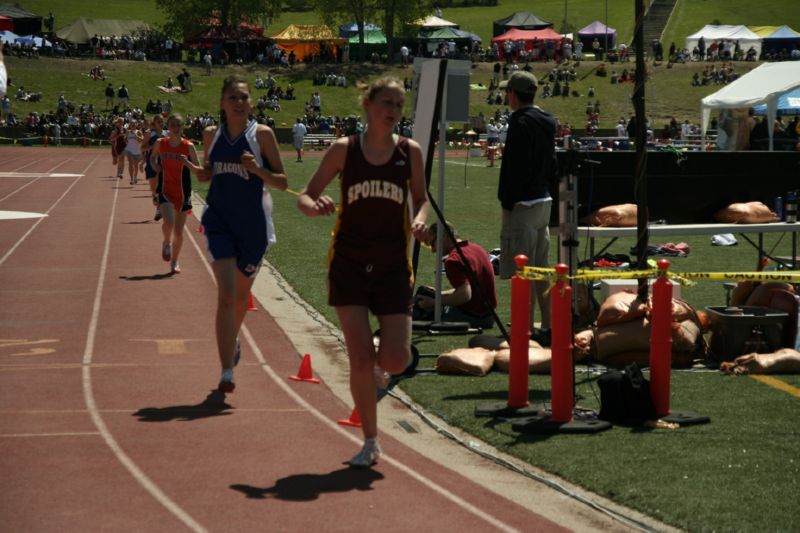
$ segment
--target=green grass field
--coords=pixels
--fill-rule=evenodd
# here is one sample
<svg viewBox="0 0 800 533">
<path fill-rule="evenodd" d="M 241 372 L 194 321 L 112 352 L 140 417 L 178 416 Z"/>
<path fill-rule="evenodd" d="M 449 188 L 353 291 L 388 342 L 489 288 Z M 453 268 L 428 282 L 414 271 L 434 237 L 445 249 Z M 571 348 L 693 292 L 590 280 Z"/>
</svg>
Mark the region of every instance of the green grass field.
<svg viewBox="0 0 800 533">
<path fill-rule="evenodd" d="M 796 448 L 800 432 L 793 426 L 799 399 L 747 378 L 725 376 L 715 372 L 673 372 L 671 407 L 691 410 L 711 416 L 712 424 L 676 430 L 642 431 L 619 427 L 598 435 L 537 437 L 515 433 L 509 423 L 472 416 L 477 403 L 507 400 L 508 375 L 495 373 L 483 378 L 445 376 L 423 373 L 400 384 L 422 407 L 496 447 L 588 489 L 682 529 L 693 531 L 792 531 L 800 526 L 793 495 L 800 489 L 800 462 Z M 304 299 L 335 323 L 335 316 L 326 303 L 324 263 L 333 222 L 331 218 L 307 219 L 297 211 L 293 195 L 274 193 L 278 243 L 267 256 Z M 452 158 L 446 164 L 445 214 L 464 236 L 488 249 L 499 246 L 499 210 L 495 197 L 498 169 L 485 167 L 485 160 L 471 161 L 465 168 L 464 159 Z M 733 248 L 712 247 L 708 236 L 674 236 L 675 242 L 686 241 L 692 248 L 688 257 L 673 259 L 673 269 L 683 271 L 752 271 L 757 253 L 744 242 Z M 421 368 L 433 368 L 437 353 L 466 345 L 467 337 L 421 337 L 414 340 L 422 355 Z M 720 282 L 703 282 L 683 290 L 683 296 L 698 308 L 724 304 L 725 292 Z M 597 374 L 577 373 L 577 403 L 588 408 L 599 409 Z M 300 190 L 316 166 L 309 158 L 302 164 L 287 161 L 291 188 Z M 418 271 L 419 284 L 432 284 L 436 264 L 432 253 L 423 250 Z M 548 400 L 550 388 L 548 376 L 530 376 L 530 401 Z M 509 319 L 509 282 L 498 280 L 499 316 L 505 324 Z M 781 255 L 790 251 L 788 239 L 765 235 L 766 247 Z M 610 251 L 627 254 L 633 240 L 621 238 Z M 798 376 L 782 376 L 785 381 L 798 387 Z"/>
</svg>

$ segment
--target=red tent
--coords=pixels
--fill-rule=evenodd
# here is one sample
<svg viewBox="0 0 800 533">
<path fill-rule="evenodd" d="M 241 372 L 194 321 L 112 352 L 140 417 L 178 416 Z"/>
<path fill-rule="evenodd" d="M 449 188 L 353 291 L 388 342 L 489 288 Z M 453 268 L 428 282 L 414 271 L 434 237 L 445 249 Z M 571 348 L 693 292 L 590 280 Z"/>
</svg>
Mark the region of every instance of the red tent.
<svg viewBox="0 0 800 533">
<path fill-rule="evenodd" d="M 492 38 L 492 42 L 497 44 L 501 60 L 503 53 L 503 46 L 506 41 L 524 41 L 526 51 L 533 51 L 533 42 L 542 43 L 545 41 L 559 42 L 565 37 L 550 28 L 538 30 L 528 30 L 512 29 L 502 34 Z"/>
<path fill-rule="evenodd" d="M 13 20 L 10 18 L 0 15 L 0 31 L 13 31 Z"/>
</svg>

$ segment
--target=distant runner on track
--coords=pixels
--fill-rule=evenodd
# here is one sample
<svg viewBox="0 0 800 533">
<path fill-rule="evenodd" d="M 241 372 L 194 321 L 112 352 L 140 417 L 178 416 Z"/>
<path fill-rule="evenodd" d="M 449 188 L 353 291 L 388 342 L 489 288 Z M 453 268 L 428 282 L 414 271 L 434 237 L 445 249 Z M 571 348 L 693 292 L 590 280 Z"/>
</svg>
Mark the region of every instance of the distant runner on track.
<svg viewBox="0 0 800 533">
<path fill-rule="evenodd" d="M 162 246 L 162 260 L 170 262 L 172 273 L 180 273 L 179 256 L 182 248 L 184 228 L 187 214 L 191 209 L 191 182 L 189 168 L 189 162 L 199 168 L 199 163 L 194 145 L 191 141 L 182 137 L 183 120 L 181 115 L 173 114 L 167 119 L 168 136 L 160 139 L 153 146 L 150 157 L 152 167 L 160 177 L 157 189 L 160 211 L 163 217 L 162 226 L 163 239 Z"/>
<path fill-rule="evenodd" d="M 112 160 L 112 164 L 118 167 L 116 176 L 118 179 L 122 179 L 123 175 L 125 160 L 124 152 L 126 147 L 127 141 L 123 117 L 117 117 L 114 122 L 113 128 L 110 137 Z"/>
<path fill-rule="evenodd" d="M 152 117 L 150 132 L 149 130 L 142 145 L 142 149 L 145 160 L 145 176 L 149 186 L 153 198 L 153 202 L 156 208 L 154 220 L 158 221 L 162 219 L 157 191 L 159 179 L 159 175 L 154 168 L 150 157 L 154 144 L 162 137 L 164 125 L 162 116 L 157 114 Z"/>
<path fill-rule="evenodd" d="M 286 190 L 288 182 L 273 130 L 264 125 L 260 125 L 251 117 L 252 101 L 248 85 L 244 78 L 231 76 L 223 81 L 220 105 L 221 109 L 220 126 L 207 127 L 203 134 L 204 151 L 204 167 L 189 165 L 201 181 L 211 181 L 202 222 L 207 241 L 208 254 L 218 287 L 216 322 L 217 343 L 222 372 L 218 388 L 219 392 L 230 393 L 235 389 L 233 370 L 241 354 L 238 336 L 248 305 L 251 288 L 268 247 L 276 241 L 272 216 L 272 200 L 268 189 Z"/>
</svg>

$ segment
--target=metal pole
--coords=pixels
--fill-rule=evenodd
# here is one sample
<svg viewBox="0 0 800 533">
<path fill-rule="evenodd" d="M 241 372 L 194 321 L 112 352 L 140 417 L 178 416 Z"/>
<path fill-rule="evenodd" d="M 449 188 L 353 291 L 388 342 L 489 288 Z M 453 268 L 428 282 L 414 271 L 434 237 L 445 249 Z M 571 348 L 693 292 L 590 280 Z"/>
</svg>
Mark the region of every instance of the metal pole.
<svg viewBox="0 0 800 533">
<path fill-rule="evenodd" d="M 608 0 L 605 0 L 605 30 L 604 28 L 605 35 L 605 39 L 604 50 L 605 56 L 607 59 L 608 49 Z"/>
<path fill-rule="evenodd" d="M 635 0 L 635 24 L 634 43 L 636 54 L 636 84 L 633 99 L 636 124 L 635 137 L 636 159 L 634 182 L 634 194 L 637 207 L 637 239 L 636 248 L 638 269 L 645 269 L 647 265 L 646 251 L 649 239 L 648 221 L 649 217 L 647 187 L 647 131 L 645 111 L 645 86 L 646 76 L 644 54 L 643 29 L 643 23 L 645 12 L 643 0 Z M 647 279 L 639 279 L 639 294 L 645 299 L 647 294 Z"/>
<path fill-rule="evenodd" d="M 446 115 L 447 104 L 446 93 L 447 84 L 446 79 L 446 67 L 444 74 L 445 80 L 441 97 L 440 119 L 439 126 L 439 171 L 437 187 L 437 201 L 443 213 L 444 212 L 445 190 L 444 192 L 445 169 L 445 156 L 447 124 Z M 441 259 L 443 255 L 443 233 L 444 219 L 442 223 L 438 224 L 437 231 L 436 252 L 435 291 L 434 321 L 438 323 L 442 322 L 442 264 Z"/>
</svg>

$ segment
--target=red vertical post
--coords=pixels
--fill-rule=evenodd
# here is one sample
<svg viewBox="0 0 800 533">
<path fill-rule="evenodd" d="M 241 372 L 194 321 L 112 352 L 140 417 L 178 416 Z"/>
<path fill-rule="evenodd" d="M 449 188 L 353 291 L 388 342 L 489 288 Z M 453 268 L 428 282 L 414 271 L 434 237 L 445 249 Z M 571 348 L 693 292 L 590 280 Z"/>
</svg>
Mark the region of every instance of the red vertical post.
<svg viewBox="0 0 800 533">
<path fill-rule="evenodd" d="M 555 266 L 557 281 L 551 292 L 551 377 L 552 421 L 565 423 L 572 420 L 574 399 L 573 394 L 573 370 L 572 359 L 573 355 L 572 316 L 572 289 L 567 280 L 568 266 L 562 263 Z"/>
<path fill-rule="evenodd" d="M 507 407 L 513 409 L 522 408 L 528 406 L 528 374 L 529 370 L 528 353 L 530 334 L 530 281 L 514 274 L 511 283 L 511 326 L 509 376 L 509 395 Z M 528 262 L 528 257 L 524 255 L 517 255 L 514 260 L 520 271 Z"/>
<path fill-rule="evenodd" d="M 667 276 L 667 272 L 670 265 L 668 260 L 662 259 L 658 261 L 659 276 L 653 286 L 653 303 L 651 315 L 650 364 L 651 397 L 655 405 L 657 417 L 665 416 L 670 413 L 670 382 L 672 347 L 671 319 L 672 303 L 672 286 Z"/>
</svg>

